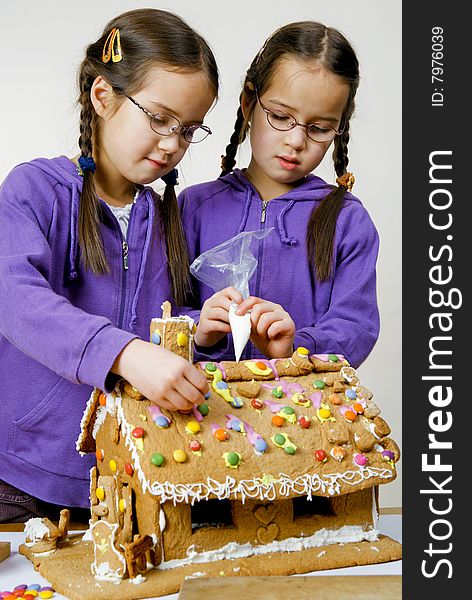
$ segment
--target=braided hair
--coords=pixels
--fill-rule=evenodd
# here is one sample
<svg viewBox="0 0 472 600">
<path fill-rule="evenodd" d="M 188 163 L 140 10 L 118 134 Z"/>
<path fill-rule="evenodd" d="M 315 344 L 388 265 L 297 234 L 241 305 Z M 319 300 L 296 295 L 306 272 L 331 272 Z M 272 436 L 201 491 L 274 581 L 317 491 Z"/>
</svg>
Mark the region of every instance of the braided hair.
<svg viewBox="0 0 472 600">
<path fill-rule="evenodd" d="M 100 75 L 111 87 L 118 102 L 123 101 L 123 92 L 132 95 L 141 88 L 151 68 L 157 65 L 169 66 L 197 72 L 202 71 L 206 77 L 211 90 L 217 97 L 219 85 L 219 75 L 215 58 L 206 41 L 179 17 L 169 12 L 155 9 L 138 9 L 121 14 L 106 25 L 100 38 L 86 48 L 85 58 L 80 66 L 78 75 L 80 115 L 80 133 L 78 144 L 82 157 L 92 158 L 99 120 L 91 102 L 90 93 L 95 79 Z M 173 298 L 176 305 L 184 305 L 189 289 L 189 262 L 186 243 L 175 193 L 174 185 L 167 183 L 162 202 L 155 198 L 156 212 L 161 218 L 162 233 L 166 241 L 168 268 Z M 94 182 L 93 170 L 87 169 L 83 171 L 83 185 L 80 202 L 78 224 L 78 236 L 82 264 L 97 274 L 109 273 L 109 265 L 106 257 L 100 232 L 101 208 Z M 118 62 L 102 60 L 104 48 L 113 28 L 119 29 L 123 60 Z"/>
<path fill-rule="evenodd" d="M 355 104 L 354 100 L 359 83 L 359 67 L 357 58 L 353 48 L 341 32 L 314 21 L 303 21 L 289 24 L 280 28 L 267 39 L 264 45 L 252 62 L 246 74 L 241 94 L 234 129 L 221 162 L 221 176 L 228 174 L 235 166 L 238 146 L 246 139 L 250 127 L 249 123 L 252 112 L 257 101 L 256 90 L 260 97 L 269 87 L 280 60 L 288 56 L 292 56 L 303 61 L 315 61 L 325 70 L 336 75 L 349 85 L 349 95 L 341 120 L 341 128 L 344 132 L 334 140 L 333 160 L 335 171 L 341 183 L 330 192 L 311 213 L 307 227 L 306 242 L 308 260 L 316 272 L 316 276 L 319 281 L 327 280 L 332 276 L 335 229 L 337 218 L 342 206 L 347 187 L 344 183 L 346 171 L 349 162 L 348 151 L 350 120 L 354 112 Z M 246 109 L 244 115 L 242 109 L 243 103 Z"/>
</svg>

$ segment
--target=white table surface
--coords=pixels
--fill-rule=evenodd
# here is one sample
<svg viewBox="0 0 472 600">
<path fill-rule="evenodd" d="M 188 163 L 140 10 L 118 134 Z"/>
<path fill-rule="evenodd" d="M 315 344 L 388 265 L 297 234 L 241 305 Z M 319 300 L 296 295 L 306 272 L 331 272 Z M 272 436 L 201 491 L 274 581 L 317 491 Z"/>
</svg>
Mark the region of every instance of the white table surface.
<svg viewBox="0 0 472 600">
<path fill-rule="evenodd" d="M 24 540 L 24 532 L 0 532 L 0 541 L 11 541 L 11 557 L 0 563 L 0 591 L 11 590 L 16 586 L 25 583 L 29 585 L 35 583 L 45 586 L 50 585 L 39 573 L 35 571 L 31 562 L 18 553 L 18 547 Z M 305 574 L 314 576 L 323 575 L 333 576 L 350 575 L 402 575 L 402 560 L 379 564 L 318 571 Z M 380 532 L 398 541 L 402 541 L 401 520 L 401 515 L 382 515 L 379 519 L 378 528 Z M 178 593 L 159 597 L 159 600 L 178 600 Z M 53 600 L 66 599 L 61 595 L 55 592 Z"/>
</svg>

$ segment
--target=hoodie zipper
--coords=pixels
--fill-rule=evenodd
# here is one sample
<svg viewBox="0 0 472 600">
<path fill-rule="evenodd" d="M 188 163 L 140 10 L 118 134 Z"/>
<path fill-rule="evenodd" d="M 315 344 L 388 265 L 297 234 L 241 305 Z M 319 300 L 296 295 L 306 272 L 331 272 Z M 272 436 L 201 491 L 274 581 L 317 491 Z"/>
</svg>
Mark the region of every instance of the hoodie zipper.
<svg viewBox="0 0 472 600">
<path fill-rule="evenodd" d="M 266 210 L 268 205 L 268 201 L 262 201 L 262 207 L 261 222 L 262 224 L 265 223 L 266 217 Z"/>
</svg>

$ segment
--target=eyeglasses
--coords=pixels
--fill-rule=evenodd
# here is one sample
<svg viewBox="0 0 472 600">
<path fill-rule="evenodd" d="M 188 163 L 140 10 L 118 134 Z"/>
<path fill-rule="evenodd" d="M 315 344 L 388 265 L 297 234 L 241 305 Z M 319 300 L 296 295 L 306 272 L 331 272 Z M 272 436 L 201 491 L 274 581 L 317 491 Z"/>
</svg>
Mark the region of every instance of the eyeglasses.
<svg viewBox="0 0 472 600">
<path fill-rule="evenodd" d="M 344 130 L 338 130 L 326 124 L 315 123 L 305 124 L 299 123 L 293 115 L 279 110 L 269 109 L 264 106 L 261 101 L 257 93 L 257 100 L 265 114 L 266 112 L 267 121 L 271 127 L 279 131 L 288 131 L 293 129 L 297 126 L 305 128 L 308 136 L 312 141 L 319 142 L 327 142 L 342 134 Z"/>
<path fill-rule="evenodd" d="M 202 124 L 196 123 L 188 125 L 184 125 L 175 117 L 165 114 L 153 114 L 146 109 L 130 96 L 119 89 L 115 88 L 118 93 L 122 94 L 146 114 L 150 120 L 150 126 L 153 131 L 159 135 L 166 136 L 174 135 L 178 131 L 185 141 L 189 143 L 199 143 L 208 137 L 212 132 L 209 127 Z"/>
</svg>

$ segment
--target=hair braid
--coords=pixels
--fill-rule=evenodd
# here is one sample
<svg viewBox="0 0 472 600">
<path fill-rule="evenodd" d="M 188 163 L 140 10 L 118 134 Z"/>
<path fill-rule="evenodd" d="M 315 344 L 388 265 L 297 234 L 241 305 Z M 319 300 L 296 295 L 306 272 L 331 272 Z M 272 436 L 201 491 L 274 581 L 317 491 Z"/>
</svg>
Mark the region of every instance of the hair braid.
<svg viewBox="0 0 472 600">
<path fill-rule="evenodd" d="M 246 133 L 244 126 L 244 117 L 241 105 L 238 108 L 236 122 L 235 120 L 234 130 L 230 138 L 230 141 L 225 150 L 226 155 L 222 156 L 221 167 L 222 170 L 219 176 L 223 176 L 232 171 L 236 163 L 235 156 L 236 158 L 237 149 L 240 143 L 244 140 Z M 241 102 L 241 96 L 239 101 Z"/>
</svg>

